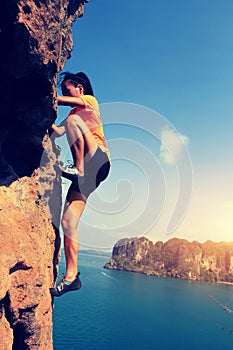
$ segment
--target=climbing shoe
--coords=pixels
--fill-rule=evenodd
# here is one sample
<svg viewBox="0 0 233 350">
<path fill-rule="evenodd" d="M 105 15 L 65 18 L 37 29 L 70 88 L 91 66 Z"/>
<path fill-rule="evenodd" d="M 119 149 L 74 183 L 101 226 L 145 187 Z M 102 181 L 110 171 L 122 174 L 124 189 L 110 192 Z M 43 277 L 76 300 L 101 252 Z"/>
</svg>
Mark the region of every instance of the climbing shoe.
<svg viewBox="0 0 233 350">
<path fill-rule="evenodd" d="M 73 281 L 69 281 L 64 279 L 64 278 L 59 282 L 55 288 L 50 288 L 50 292 L 52 296 L 58 297 L 68 292 L 78 290 L 81 288 L 81 282 L 79 278 L 80 273 L 78 273 Z"/>
<path fill-rule="evenodd" d="M 56 172 L 61 176 L 68 179 L 69 180 L 73 182 L 78 182 L 79 176 L 79 172 L 77 168 L 73 166 L 70 166 L 64 167 L 60 164 L 56 163 L 54 166 Z"/>
</svg>

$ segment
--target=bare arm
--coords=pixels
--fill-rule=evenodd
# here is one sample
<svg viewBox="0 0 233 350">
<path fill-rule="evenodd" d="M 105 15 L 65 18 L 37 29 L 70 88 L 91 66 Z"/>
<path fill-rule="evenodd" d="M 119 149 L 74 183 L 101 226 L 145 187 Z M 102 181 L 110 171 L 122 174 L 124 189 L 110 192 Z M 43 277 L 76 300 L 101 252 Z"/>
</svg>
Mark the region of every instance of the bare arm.
<svg viewBox="0 0 233 350">
<path fill-rule="evenodd" d="M 64 125 L 58 126 L 57 126 L 54 124 L 53 123 L 51 127 L 53 130 L 55 135 L 53 136 L 58 137 L 59 137 L 63 135 L 65 132 L 65 127 Z"/>
<path fill-rule="evenodd" d="M 84 108 L 85 106 L 84 102 L 83 101 L 80 97 L 67 96 L 63 96 L 57 95 L 57 99 L 58 105 L 68 106 L 75 107 L 79 106 Z M 65 127 L 62 121 L 61 125 L 57 126 L 54 123 L 51 127 L 54 132 L 54 136 L 57 137 L 58 137 L 62 136 L 65 132 Z"/>
<path fill-rule="evenodd" d="M 84 102 L 83 101 L 80 97 L 66 96 L 62 96 L 58 95 L 57 98 L 58 105 L 68 106 L 75 107 L 79 106 L 84 108 L 85 106 Z"/>
</svg>

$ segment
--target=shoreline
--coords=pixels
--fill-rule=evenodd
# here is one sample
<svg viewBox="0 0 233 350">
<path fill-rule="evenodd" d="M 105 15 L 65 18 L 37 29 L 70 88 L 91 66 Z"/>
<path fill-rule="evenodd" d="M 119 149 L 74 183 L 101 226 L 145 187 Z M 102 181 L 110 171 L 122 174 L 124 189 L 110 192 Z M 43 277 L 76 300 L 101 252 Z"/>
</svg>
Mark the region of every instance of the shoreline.
<svg viewBox="0 0 233 350">
<path fill-rule="evenodd" d="M 229 285 L 233 286 L 233 282 L 221 281 L 216 281 L 200 280 L 193 278 L 182 278 L 175 276 L 165 276 L 153 274 L 151 274 L 145 271 L 130 270 L 122 268 L 110 267 L 109 265 L 111 264 L 107 263 L 103 266 L 106 269 L 113 270 L 130 272 L 142 274 L 149 276 L 160 278 L 170 278 L 174 279 L 187 281 L 192 282 L 202 282 L 214 284 L 214 283 L 219 284 Z"/>
<path fill-rule="evenodd" d="M 217 284 L 221 284 L 232 285 L 233 287 L 233 282 L 228 282 L 221 281 L 217 282 Z"/>
</svg>

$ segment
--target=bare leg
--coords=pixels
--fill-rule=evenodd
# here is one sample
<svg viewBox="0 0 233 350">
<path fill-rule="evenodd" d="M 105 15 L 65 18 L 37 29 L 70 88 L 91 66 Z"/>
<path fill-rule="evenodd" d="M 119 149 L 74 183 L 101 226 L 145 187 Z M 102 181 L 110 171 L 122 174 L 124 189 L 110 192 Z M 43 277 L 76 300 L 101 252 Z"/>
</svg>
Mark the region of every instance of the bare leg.
<svg viewBox="0 0 233 350">
<path fill-rule="evenodd" d="M 71 150 L 74 162 L 74 164 L 79 171 L 82 176 L 84 172 L 84 157 L 87 162 L 93 156 L 98 146 L 97 142 L 89 129 L 85 123 L 79 115 L 72 115 L 67 118 L 65 128 L 66 126 L 66 131 L 67 137 Z"/>
<path fill-rule="evenodd" d="M 66 272 L 65 279 L 69 281 L 73 280 L 77 274 L 78 270 L 78 260 L 79 242 L 77 230 L 79 220 L 83 212 L 85 207 L 86 201 L 82 194 L 78 192 L 74 191 L 70 191 L 68 194 L 67 202 L 65 206 L 62 221 L 62 225 L 64 233 L 64 245 L 66 261 Z"/>
<path fill-rule="evenodd" d="M 64 245 L 66 261 L 66 274 L 65 279 L 69 281 L 73 280 L 77 274 L 78 270 L 78 260 L 79 242 L 77 229 L 79 221 L 85 207 L 86 199 L 84 195 L 76 191 L 69 191 L 66 204 L 64 210 L 62 221 L 62 225 L 64 233 Z M 98 146 L 97 142 L 89 129 L 85 123 L 79 115 L 72 115 L 67 118 L 65 126 L 67 138 L 69 143 L 76 168 L 77 168 L 82 176 L 84 172 L 84 160 L 87 161 L 93 156 Z"/>
<path fill-rule="evenodd" d="M 80 244 L 77 242 L 64 235 L 64 245 L 66 261 L 66 272 L 65 279 L 68 280 L 73 280 L 77 274 L 78 272 L 78 253 Z"/>
</svg>

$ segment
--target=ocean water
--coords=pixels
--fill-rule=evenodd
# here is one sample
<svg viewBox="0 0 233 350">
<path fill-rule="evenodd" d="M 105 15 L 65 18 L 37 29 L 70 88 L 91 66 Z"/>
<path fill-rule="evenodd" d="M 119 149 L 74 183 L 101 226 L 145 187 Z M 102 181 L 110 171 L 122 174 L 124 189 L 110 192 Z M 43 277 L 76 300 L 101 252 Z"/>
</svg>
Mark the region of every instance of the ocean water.
<svg viewBox="0 0 233 350">
<path fill-rule="evenodd" d="M 54 350 L 116 350 L 120 349 L 135 350 L 168 350 L 172 349 L 187 350 L 233 350 L 233 333 L 220 329 L 217 324 L 233 329 L 233 314 L 229 314 L 211 299 L 209 295 L 213 296 L 229 307 L 233 309 L 233 286 L 183 281 L 165 278 L 158 278 L 130 272 L 106 270 L 102 267 L 108 261 L 108 257 L 101 257 L 93 255 L 80 254 L 79 259 L 82 287 L 79 291 L 69 293 L 55 300 L 54 315 Z M 60 266 L 60 271 L 64 270 L 64 259 Z"/>
</svg>

